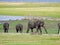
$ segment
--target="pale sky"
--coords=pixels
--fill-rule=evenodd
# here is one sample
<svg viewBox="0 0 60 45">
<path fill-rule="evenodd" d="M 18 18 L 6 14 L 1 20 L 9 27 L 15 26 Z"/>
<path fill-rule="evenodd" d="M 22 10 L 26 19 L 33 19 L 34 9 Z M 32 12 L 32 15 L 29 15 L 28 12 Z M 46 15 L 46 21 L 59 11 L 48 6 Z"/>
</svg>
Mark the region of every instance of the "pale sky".
<svg viewBox="0 0 60 45">
<path fill-rule="evenodd" d="M 0 0 L 0 2 L 60 2 L 60 0 Z"/>
</svg>

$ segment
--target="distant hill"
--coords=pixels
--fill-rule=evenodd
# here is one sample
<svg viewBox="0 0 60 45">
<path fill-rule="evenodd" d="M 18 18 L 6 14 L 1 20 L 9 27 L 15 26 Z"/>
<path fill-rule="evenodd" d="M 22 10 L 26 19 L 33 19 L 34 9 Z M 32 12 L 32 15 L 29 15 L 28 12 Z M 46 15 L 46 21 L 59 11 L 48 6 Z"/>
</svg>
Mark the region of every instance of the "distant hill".
<svg viewBox="0 0 60 45">
<path fill-rule="evenodd" d="M 0 2 L 60 2 L 60 0 L 0 0 Z"/>
</svg>

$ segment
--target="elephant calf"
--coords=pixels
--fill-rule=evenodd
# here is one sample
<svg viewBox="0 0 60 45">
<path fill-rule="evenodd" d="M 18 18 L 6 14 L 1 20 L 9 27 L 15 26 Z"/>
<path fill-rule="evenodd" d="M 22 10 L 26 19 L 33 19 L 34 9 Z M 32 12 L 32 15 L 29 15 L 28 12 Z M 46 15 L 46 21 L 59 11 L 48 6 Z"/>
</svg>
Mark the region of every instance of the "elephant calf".
<svg viewBox="0 0 60 45">
<path fill-rule="evenodd" d="M 21 34 L 22 33 L 23 27 L 23 25 L 21 24 L 17 24 L 16 27 L 16 31 L 18 34 L 19 30 Z"/>
<path fill-rule="evenodd" d="M 5 22 L 3 25 L 4 32 L 7 33 L 9 28 L 9 23 Z"/>
</svg>

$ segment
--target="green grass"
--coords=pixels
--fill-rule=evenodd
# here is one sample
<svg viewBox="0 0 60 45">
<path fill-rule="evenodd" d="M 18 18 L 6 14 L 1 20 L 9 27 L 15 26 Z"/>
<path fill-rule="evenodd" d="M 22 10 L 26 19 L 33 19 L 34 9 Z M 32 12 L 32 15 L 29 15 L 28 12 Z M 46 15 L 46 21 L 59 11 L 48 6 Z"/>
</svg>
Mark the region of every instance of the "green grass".
<svg viewBox="0 0 60 45">
<path fill-rule="evenodd" d="M 5 2 L 2 3 L 1 1 L 0 6 L 0 15 L 6 15 L 10 16 L 8 15 L 13 16 L 30 16 L 28 15 L 35 16 L 44 16 L 51 17 L 60 18 L 60 3 L 3 3 Z"/>
<path fill-rule="evenodd" d="M 36 35 L 26 34 L 14 33 L 0 33 L 0 45 L 60 45 L 60 35 L 54 35 L 56 34 L 48 35 Z"/>
<path fill-rule="evenodd" d="M 10 16 L 8 15 L 13 16 L 42 16 L 53 17 L 60 18 L 60 7 L 41 7 L 39 8 L 0 8 L 0 15 L 7 15 Z"/>
</svg>

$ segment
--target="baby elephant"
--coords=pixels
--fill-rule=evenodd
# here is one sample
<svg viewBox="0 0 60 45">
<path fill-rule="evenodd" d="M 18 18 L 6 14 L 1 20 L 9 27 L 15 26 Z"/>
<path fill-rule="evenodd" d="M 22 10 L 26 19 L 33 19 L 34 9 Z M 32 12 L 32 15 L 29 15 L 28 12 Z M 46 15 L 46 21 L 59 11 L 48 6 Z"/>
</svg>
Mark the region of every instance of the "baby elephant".
<svg viewBox="0 0 60 45">
<path fill-rule="evenodd" d="M 4 32 L 7 33 L 8 33 L 9 25 L 9 23 L 5 22 L 3 25 Z"/>
<path fill-rule="evenodd" d="M 23 27 L 23 25 L 21 24 L 17 24 L 16 27 L 16 31 L 18 34 L 19 30 L 21 34 L 22 33 Z"/>
</svg>

